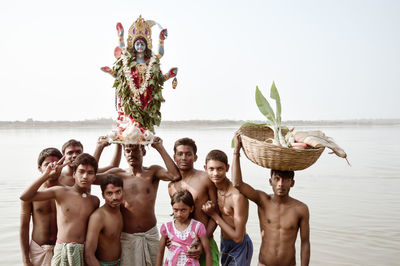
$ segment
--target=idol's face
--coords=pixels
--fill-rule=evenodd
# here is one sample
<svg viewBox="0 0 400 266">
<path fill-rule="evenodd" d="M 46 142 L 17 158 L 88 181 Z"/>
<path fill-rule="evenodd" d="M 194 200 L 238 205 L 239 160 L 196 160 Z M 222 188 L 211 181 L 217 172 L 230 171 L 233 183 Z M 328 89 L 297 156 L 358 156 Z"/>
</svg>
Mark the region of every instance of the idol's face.
<svg viewBox="0 0 400 266">
<path fill-rule="evenodd" d="M 134 43 L 134 47 L 135 49 L 138 53 L 142 53 L 144 52 L 146 48 L 146 44 L 144 40 L 141 38 L 137 39 Z"/>
</svg>

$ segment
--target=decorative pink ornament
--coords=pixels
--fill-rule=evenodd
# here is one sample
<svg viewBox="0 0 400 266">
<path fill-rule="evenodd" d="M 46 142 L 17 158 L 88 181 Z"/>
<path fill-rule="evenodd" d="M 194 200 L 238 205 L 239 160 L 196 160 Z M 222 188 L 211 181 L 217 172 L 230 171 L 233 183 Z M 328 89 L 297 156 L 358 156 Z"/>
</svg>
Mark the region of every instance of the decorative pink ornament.
<svg viewBox="0 0 400 266">
<path fill-rule="evenodd" d="M 116 47 L 114 51 L 114 55 L 117 60 L 121 55 L 122 53 L 122 51 L 120 47 Z"/>
</svg>

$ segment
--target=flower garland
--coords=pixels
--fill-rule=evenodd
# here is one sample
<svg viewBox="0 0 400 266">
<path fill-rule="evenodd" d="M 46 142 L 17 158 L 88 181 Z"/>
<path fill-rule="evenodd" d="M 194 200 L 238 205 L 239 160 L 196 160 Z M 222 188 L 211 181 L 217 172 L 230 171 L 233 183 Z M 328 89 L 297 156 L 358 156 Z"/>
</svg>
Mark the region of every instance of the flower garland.
<svg viewBox="0 0 400 266">
<path fill-rule="evenodd" d="M 141 87 L 138 89 L 136 85 L 133 81 L 131 73 L 131 70 L 128 63 L 128 57 L 127 52 L 125 47 L 122 54 L 121 55 L 123 72 L 127 81 L 129 86 L 131 89 L 133 93 L 133 99 L 135 103 L 140 105 L 141 104 L 140 99 L 140 95 L 141 95 L 145 92 L 152 74 L 152 67 L 155 62 L 157 58 L 157 56 L 153 53 L 146 70 L 145 76 L 145 80 L 142 83 Z M 132 58 L 133 60 L 136 58 Z"/>
<path fill-rule="evenodd" d="M 154 126 L 160 124 L 161 120 L 161 115 L 160 110 L 161 104 L 164 100 L 162 93 L 164 78 L 160 68 L 159 58 L 153 54 L 147 61 L 144 79 L 139 89 L 135 83 L 132 74 L 132 69 L 137 66 L 136 58 L 129 49 L 124 48 L 121 55 L 115 62 L 112 70 L 115 74 L 115 79 L 113 87 L 116 88 L 116 102 L 117 100 L 116 106 L 120 116 L 132 118 L 136 120 L 140 128 L 148 129 L 154 133 Z M 151 94 L 144 99 L 152 99 L 149 101 L 143 102 L 143 96 L 146 92 Z"/>
</svg>

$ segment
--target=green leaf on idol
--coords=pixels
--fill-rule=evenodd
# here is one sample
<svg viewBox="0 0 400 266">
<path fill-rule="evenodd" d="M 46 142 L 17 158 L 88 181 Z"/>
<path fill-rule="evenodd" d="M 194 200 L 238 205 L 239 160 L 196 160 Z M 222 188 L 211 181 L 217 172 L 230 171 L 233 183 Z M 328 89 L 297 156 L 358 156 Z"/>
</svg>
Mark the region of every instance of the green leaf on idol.
<svg viewBox="0 0 400 266">
<path fill-rule="evenodd" d="M 271 87 L 270 96 L 270 97 L 276 101 L 276 123 L 279 125 L 281 122 L 281 103 L 279 94 L 274 82 L 273 83 Z"/>
<path fill-rule="evenodd" d="M 261 113 L 269 120 L 274 123 L 276 123 L 275 116 L 274 112 L 266 98 L 262 94 L 257 86 L 256 88 L 255 97 L 257 105 Z"/>
</svg>

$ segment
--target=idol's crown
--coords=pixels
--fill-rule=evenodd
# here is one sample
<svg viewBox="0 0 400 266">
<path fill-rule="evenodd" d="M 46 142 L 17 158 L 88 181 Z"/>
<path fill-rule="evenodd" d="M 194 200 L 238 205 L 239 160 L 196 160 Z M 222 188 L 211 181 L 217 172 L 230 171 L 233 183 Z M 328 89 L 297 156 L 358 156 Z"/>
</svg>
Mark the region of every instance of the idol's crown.
<svg viewBox="0 0 400 266">
<path fill-rule="evenodd" d="M 140 14 L 138 19 L 132 24 L 129 30 L 127 41 L 129 49 L 133 49 L 134 43 L 134 42 L 138 37 L 142 37 L 146 40 L 147 44 L 147 46 L 150 50 L 152 49 L 151 28 L 155 23 L 154 21 L 148 20 L 147 21 L 143 19 Z"/>
</svg>

